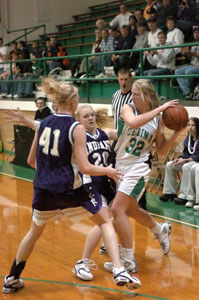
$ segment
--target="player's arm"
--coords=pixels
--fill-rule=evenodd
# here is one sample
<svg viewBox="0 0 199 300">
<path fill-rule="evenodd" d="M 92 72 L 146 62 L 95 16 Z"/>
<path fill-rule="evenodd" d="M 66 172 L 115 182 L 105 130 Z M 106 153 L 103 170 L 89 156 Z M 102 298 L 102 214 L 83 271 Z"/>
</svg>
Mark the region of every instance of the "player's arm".
<svg viewBox="0 0 199 300">
<path fill-rule="evenodd" d="M 167 139 L 166 138 L 164 134 L 164 128 L 163 121 L 161 120 L 157 131 L 156 138 L 155 142 L 157 151 L 159 155 L 165 155 L 172 146 L 178 136 L 184 129 L 184 128 L 181 129 L 177 131 L 174 131 L 172 135 Z"/>
<path fill-rule="evenodd" d="M 121 110 L 121 116 L 125 122 L 130 128 L 134 128 L 135 129 L 140 127 L 144 125 L 150 121 L 156 116 L 160 113 L 167 109 L 168 107 L 177 105 L 179 102 L 178 98 L 174 100 L 172 100 L 150 111 L 143 113 L 142 113 L 139 115 L 135 115 L 130 105 L 124 105 Z"/>
<path fill-rule="evenodd" d="M 84 125 L 77 125 L 73 132 L 74 146 L 74 151 L 77 164 L 78 165 L 78 169 L 81 173 L 96 176 L 106 175 L 116 180 L 117 179 L 121 179 L 122 174 L 120 173 L 118 169 L 114 169 L 111 167 L 103 167 L 97 166 L 90 164 L 87 157 L 86 146 L 86 137 L 85 130 L 83 126 Z"/>
<path fill-rule="evenodd" d="M 36 157 L 37 147 L 38 135 L 36 131 L 35 134 L 32 144 L 28 157 L 27 162 L 32 168 L 36 168 Z"/>
<path fill-rule="evenodd" d="M 118 138 L 117 134 L 117 130 L 116 129 L 106 128 L 104 129 L 103 129 L 107 135 L 110 141 L 111 140 L 117 140 Z"/>
<path fill-rule="evenodd" d="M 25 117 L 21 110 L 18 107 L 17 110 L 7 110 L 5 111 L 6 117 L 4 118 L 8 120 L 8 122 L 16 124 L 22 124 L 26 125 L 26 126 L 34 129 L 38 129 L 40 125 L 40 121 L 35 121 L 27 117 Z"/>
</svg>

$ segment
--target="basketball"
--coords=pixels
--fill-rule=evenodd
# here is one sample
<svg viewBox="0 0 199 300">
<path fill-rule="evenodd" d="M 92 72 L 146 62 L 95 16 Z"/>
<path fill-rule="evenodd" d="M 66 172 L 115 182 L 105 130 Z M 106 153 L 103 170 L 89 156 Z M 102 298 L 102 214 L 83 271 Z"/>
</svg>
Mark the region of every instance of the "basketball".
<svg viewBox="0 0 199 300">
<path fill-rule="evenodd" d="M 177 104 L 177 105 L 170 107 L 169 107 L 163 112 L 162 117 L 164 123 L 166 127 L 172 130 L 174 130 L 176 131 L 181 129 L 182 128 L 186 127 L 187 123 L 189 119 L 188 113 L 186 109 L 183 105 Z"/>
</svg>

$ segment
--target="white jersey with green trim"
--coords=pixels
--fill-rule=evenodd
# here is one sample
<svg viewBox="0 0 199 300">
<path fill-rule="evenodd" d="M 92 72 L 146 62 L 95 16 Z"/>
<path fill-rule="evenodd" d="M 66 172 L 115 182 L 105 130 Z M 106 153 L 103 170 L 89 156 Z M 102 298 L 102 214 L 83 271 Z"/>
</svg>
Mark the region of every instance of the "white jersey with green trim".
<svg viewBox="0 0 199 300">
<path fill-rule="evenodd" d="M 159 121 L 158 117 L 154 117 L 153 119 L 144 125 L 136 129 L 133 129 L 126 125 L 124 121 L 120 118 L 118 122 L 118 129 L 117 133 L 118 135 L 118 139 L 115 150 L 116 152 L 116 161 L 118 164 L 121 163 L 123 164 L 144 162 L 148 160 L 150 153 L 151 147 L 155 139 L 157 131 L 159 125 Z M 132 108 L 135 114 L 135 115 L 139 115 L 136 109 L 132 104 L 129 104 Z"/>
</svg>

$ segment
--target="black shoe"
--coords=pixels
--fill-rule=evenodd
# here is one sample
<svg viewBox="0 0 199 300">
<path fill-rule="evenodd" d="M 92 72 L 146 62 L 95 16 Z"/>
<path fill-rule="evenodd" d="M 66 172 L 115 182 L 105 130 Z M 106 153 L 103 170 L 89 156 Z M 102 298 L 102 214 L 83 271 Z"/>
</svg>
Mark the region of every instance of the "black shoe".
<svg viewBox="0 0 199 300">
<path fill-rule="evenodd" d="M 180 205 L 185 205 L 188 200 L 187 199 L 177 198 L 177 196 L 174 200 L 175 204 Z"/>
<path fill-rule="evenodd" d="M 175 194 L 164 194 L 160 196 L 159 199 L 164 202 L 166 202 L 170 200 L 173 201 L 175 197 L 176 199 L 177 195 Z"/>
</svg>

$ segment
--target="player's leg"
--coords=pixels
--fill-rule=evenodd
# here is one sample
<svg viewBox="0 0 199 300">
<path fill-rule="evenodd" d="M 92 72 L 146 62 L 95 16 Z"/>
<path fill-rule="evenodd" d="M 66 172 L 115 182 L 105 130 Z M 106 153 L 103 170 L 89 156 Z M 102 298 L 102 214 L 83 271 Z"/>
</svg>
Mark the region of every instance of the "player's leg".
<svg viewBox="0 0 199 300">
<path fill-rule="evenodd" d="M 4 281 L 3 292 L 6 293 L 12 293 L 16 291 L 24 286 L 23 282 L 20 278 L 20 274 L 21 274 L 25 266 L 27 260 L 31 254 L 34 248 L 35 244 L 42 234 L 45 228 L 45 224 L 38 226 L 32 221 L 30 229 L 26 235 L 21 242 L 18 249 L 16 257 L 12 265 L 9 275 L 6 276 Z"/>
</svg>

